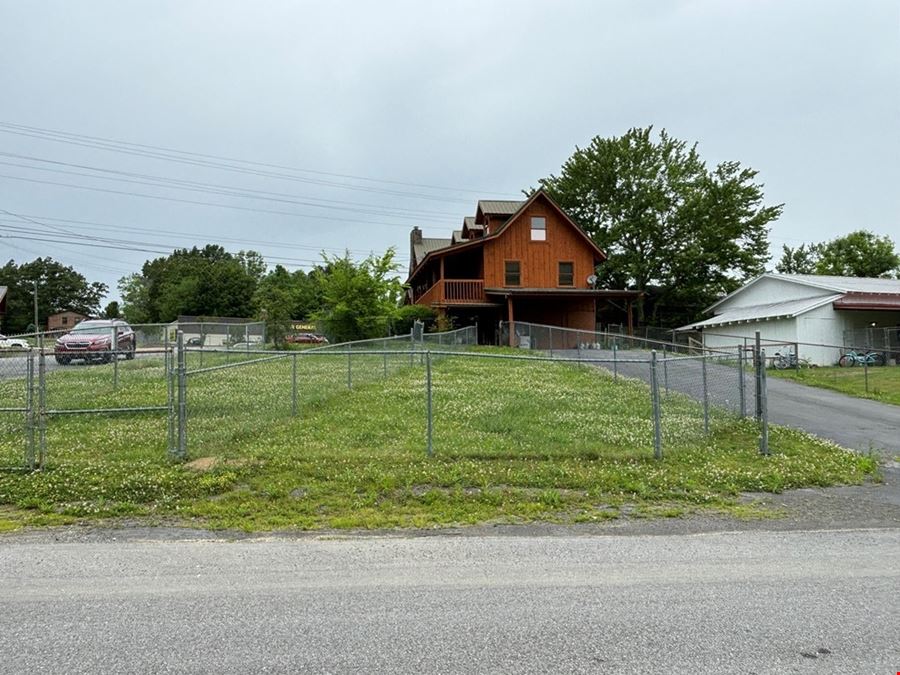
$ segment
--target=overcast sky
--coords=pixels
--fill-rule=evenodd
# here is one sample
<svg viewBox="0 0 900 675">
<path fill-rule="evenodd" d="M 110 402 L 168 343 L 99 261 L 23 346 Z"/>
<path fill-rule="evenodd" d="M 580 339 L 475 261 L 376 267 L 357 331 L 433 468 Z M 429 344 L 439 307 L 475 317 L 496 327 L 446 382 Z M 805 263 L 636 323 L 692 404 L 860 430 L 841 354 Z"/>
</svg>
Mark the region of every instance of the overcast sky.
<svg viewBox="0 0 900 675">
<path fill-rule="evenodd" d="M 159 253 L 206 242 L 259 250 L 273 263 L 310 267 L 323 249 L 336 254 L 347 247 L 357 257 L 395 245 L 400 262 L 407 265 L 409 228 L 419 224 L 428 236 L 446 236 L 474 211 L 477 198 L 512 198 L 559 168 L 576 147 L 650 123 L 692 143 L 709 164 L 732 159 L 759 170 L 768 202 L 787 204 L 771 232 L 772 248 L 831 238 L 862 227 L 900 240 L 900 6 L 899 2 L 665 1 L 368 2 L 74 1 L 0 0 L 0 259 L 22 261 L 48 254 L 115 290 L 116 281 Z M 171 162 L 156 147 L 231 159 L 225 160 L 180 154 Z"/>
</svg>

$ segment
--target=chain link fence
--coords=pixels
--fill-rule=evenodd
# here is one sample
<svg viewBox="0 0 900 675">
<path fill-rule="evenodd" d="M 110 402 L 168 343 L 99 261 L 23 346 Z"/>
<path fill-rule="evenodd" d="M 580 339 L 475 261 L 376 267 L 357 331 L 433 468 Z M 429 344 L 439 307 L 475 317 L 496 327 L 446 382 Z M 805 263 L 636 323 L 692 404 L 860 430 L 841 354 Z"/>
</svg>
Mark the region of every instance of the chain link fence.
<svg viewBox="0 0 900 675">
<path fill-rule="evenodd" d="M 191 346 L 181 331 L 169 345 L 167 330 L 161 336 L 163 348 L 144 347 L 133 360 L 114 352 L 112 360 L 77 367 L 58 364 L 56 349 L 28 350 L 0 359 L 0 466 L 42 468 L 51 456 L 64 462 L 67 447 L 90 445 L 100 452 L 116 452 L 126 459 L 132 447 L 181 459 L 216 456 L 228 461 L 243 461 L 275 434 L 291 434 L 291 421 L 337 397 L 396 378 L 390 388 L 405 418 L 422 419 L 422 450 L 451 456 L 483 452 L 538 452 L 527 429 L 536 424 L 559 425 L 561 432 L 584 429 L 584 446 L 597 442 L 646 449 L 659 458 L 666 449 L 705 436 L 744 417 L 754 417 L 760 425 L 760 451 L 768 453 L 764 353 L 741 348 L 728 352 L 685 353 L 696 349 L 638 338 L 517 323 L 513 329 L 521 349 L 500 352 L 479 350 L 474 326 L 444 333 L 424 333 L 420 324 L 409 335 L 280 352 Z M 616 389 L 616 397 L 574 397 L 559 383 L 567 378 L 610 381 Z M 396 420 L 376 418 L 381 412 L 373 410 L 372 433 L 389 433 Z M 507 384 L 512 378 L 529 383 L 529 395 L 513 394 Z M 486 363 L 502 364 L 502 368 L 485 369 Z M 305 439 L 296 438 L 299 452 Z"/>
</svg>

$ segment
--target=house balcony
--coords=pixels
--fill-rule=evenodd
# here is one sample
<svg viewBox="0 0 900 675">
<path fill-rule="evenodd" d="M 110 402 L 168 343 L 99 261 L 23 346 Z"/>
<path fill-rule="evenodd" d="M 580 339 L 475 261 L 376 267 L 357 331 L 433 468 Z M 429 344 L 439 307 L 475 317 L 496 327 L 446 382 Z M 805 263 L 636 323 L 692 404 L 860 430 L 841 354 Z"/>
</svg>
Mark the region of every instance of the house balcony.
<svg viewBox="0 0 900 675">
<path fill-rule="evenodd" d="M 489 304 L 484 291 L 484 282 L 480 279 L 443 279 L 438 281 L 415 299 L 416 303 L 431 306 Z"/>
</svg>

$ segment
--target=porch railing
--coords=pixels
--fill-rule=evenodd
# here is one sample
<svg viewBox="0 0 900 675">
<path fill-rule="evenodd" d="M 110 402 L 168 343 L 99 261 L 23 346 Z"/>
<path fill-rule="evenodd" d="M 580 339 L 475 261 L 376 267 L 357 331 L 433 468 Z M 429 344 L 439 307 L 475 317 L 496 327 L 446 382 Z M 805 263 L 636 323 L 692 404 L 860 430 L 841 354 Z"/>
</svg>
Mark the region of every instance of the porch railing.
<svg viewBox="0 0 900 675">
<path fill-rule="evenodd" d="M 484 293 L 484 282 L 480 279 L 446 279 L 438 281 L 416 298 L 416 302 L 427 305 L 436 304 L 459 304 L 482 303 L 486 302 L 486 297 Z"/>
</svg>

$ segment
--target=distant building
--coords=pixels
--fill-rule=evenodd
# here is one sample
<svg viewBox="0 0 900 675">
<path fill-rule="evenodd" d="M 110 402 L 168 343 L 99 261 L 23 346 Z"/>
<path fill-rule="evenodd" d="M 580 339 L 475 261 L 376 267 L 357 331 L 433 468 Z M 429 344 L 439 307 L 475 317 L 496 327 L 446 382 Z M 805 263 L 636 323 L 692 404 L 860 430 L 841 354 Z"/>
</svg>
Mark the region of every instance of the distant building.
<svg viewBox="0 0 900 675">
<path fill-rule="evenodd" d="M 768 350 L 799 348 L 799 355 L 818 365 L 834 365 L 846 348 L 875 349 L 884 352 L 887 358 L 896 359 L 900 353 L 900 280 L 815 275 L 764 273 L 706 309 L 714 316 L 688 325 L 678 330 L 702 332 L 704 346 L 711 348 L 727 348 L 753 340 L 758 330 Z"/>
<path fill-rule="evenodd" d="M 91 317 L 75 311 L 64 311 L 48 316 L 47 330 L 50 332 L 57 331 L 68 331 L 80 322 Z"/>
<path fill-rule="evenodd" d="M 6 286 L 0 286 L 0 324 L 1 326 L 6 313 L 6 302 L 7 290 L 8 290 Z"/>
</svg>

